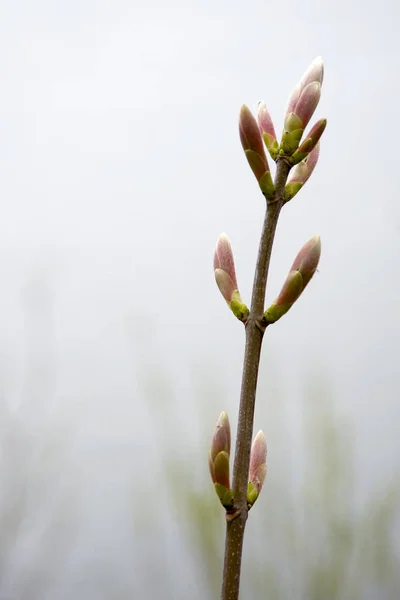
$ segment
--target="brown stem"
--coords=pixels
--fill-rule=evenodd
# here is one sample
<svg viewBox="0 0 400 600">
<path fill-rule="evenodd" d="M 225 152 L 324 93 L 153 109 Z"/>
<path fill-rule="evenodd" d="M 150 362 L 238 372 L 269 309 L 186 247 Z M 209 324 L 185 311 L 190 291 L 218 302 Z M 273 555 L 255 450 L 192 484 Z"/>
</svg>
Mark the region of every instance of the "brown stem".
<svg viewBox="0 0 400 600">
<path fill-rule="evenodd" d="M 275 196 L 267 202 L 267 208 L 260 241 L 254 279 L 250 312 L 246 325 L 246 339 L 236 444 L 233 477 L 234 508 L 227 515 L 224 567 L 221 600 L 238 600 L 239 592 L 242 552 L 245 527 L 248 515 L 247 499 L 248 476 L 253 428 L 253 423 L 257 383 L 262 342 L 265 329 L 261 322 L 264 310 L 264 304 L 271 253 L 280 211 L 283 205 L 284 190 L 290 168 L 284 159 L 278 159 L 275 180 Z"/>
</svg>

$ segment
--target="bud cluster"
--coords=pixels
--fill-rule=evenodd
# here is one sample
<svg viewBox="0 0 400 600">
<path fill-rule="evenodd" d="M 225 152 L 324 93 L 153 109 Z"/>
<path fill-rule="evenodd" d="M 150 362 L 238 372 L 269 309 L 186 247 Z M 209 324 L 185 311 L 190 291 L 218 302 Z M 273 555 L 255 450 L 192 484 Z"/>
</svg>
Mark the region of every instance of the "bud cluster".
<svg viewBox="0 0 400 600">
<path fill-rule="evenodd" d="M 233 495 L 230 484 L 230 469 L 229 464 L 230 458 L 231 436 L 229 420 L 226 412 L 222 412 L 218 419 L 213 435 L 209 452 L 209 466 L 211 477 L 217 494 L 221 503 L 228 511 L 232 509 L 234 504 Z M 267 447 L 265 438 L 263 432 L 259 431 L 253 442 L 251 451 L 248 484 L 247 502 L 249 510 L 257 499 L 265 480 L 267 469 L 266 463 Z"/>
<path fill-rule="evenodd" d="M 240 109 L 239 130 L 241 143 L 250 167 L 267 202 L 268 218 L 273 204 L 281 201 L 275 214 L 277 219 L 282 205 L 290 201 L 300 190 L 311 176 L 317 164 L 320 150 L 320 140 L 327 123 L 326 119 L 320 119 L 303 135 L 320 100 L 324 71 L 322 59 L 317 57 L 311 64 L 289 97 L 281 140 L 278 141 L 272 119 L 265 103 L 259 102 L 257 120 L 246 105 Z M 308 241 L 297 254 L 279 295 L 261 317 L 263 308 L 261 295 L 257 296 L 261 288 L 259 262 L 257 267 L 253 295 L 253 308 L 252 314 L 242 300 L 239 292 L 232 249 L 229 239 L 224 233 L 217 240 L 214 256 L 214 274 L 219 290 L 234 315 L 245 324 L 256 324 L 260 332 L 287 313 L 300 296 L 317 270 L 321 251 L 320 236 L 315 236 Z M 209 465 L 211 477 L 220 502 L 228 512 L 234 512 L 235 500 L 230 481 L 230 461 L 231 435 L 228 415 L 223 411 L 218 420 L 214 432 L 209 453 Z M 267 446 L 263 431 L 258 431 L 251 448 L 248 478 L 247 499 L 248 510 L 252 507 L 260 494 L 267 472 Z M 272 178 L 265 148 L 273 162 L 284 161 L 274 184 Z M 282 182 L 282 173 L 286 176 Z"/>
<path fill-rule="evenodd" d="M 320 100 L 324 71 L 322 59 L 318 57 L 310 65 L 290 95 L 284 121 L 284 126 L 280 143 L 278 142 L 271 116 L 265 103 L 258 103 L 258 123 L 247 106 L 242 106 L 239 119 L 239 132 L 242 145 L 251 168 L 267 201 L 273 201 L 275 189 L 263 144 L 263 141 L 273 161 L 285 159 L 291 167 L 300 163 L 301 167 L 288 182 L 284 201 L 290 200 L 301 188 L 310 176 L 316 165 L 319 155 L 319 141 L 326 127 L 327 121 L 323 119 L 318 120 L 305 135 L 302 142 L 304 131 L 316 109 Z"/>
<path fill-rule="evenodd" d="M 244 104 L 240 110 L 239 124 L 240 140 L 249 164 L 267 201 L 274 202 L 275 190 L 264 145 L 273 161 L 284 160 L 291 166 L 283 195 L 283 202 L 287 203 L 297 194 L 311 176 L 317 164 L 320 151 L 320 139 L 326 127 L 327 119 L 321 119 L 316 122 L 301 141 L 305 128 L 308 124 L 319 102 L 324 72 L 322 59 L 318 57 L 310 65 L 290 95 L 287 107 L 281 143 L 278 142 L 271 116 L 265 103 L 258 103 L 258 121 Z M 228 237 L 222 233 L 217 241 L 214 257 L 214 273 L 217 284 L 225 300 L 235 316 L 245 324 L 248 320 L 249 310 L 242 300 L 239 292 L 232 249 Z M 310 251 L 316 267 L 310 276 L 306 272 L 308 262 L 303 263 L 300 269 L 293 267 L 290 272 L 279 296 L 266 312 L 263 321 L 264 326 L 275 322 L 286 313 L 300 295 L 314 272 L 318 263 L 320 252 L 320 237 L 315 237 L 303 247 L 298 256 L 303 256 Z"/>
</svg>

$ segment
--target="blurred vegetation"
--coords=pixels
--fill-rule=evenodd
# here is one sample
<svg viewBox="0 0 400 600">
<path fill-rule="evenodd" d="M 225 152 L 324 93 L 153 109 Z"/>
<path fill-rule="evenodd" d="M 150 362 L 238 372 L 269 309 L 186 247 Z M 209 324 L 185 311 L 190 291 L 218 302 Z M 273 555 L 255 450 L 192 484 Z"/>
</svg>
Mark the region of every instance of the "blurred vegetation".
<svg viewBox="0 0 400 600">
<path fill-rule="evenodd" d="M 262 494 L 250 514 L 245 542 L 242 581 L 242 598 L 326 600 L 397 600 L 400 588 L 399 559 L 395 543 L 399 528 L 400 488 L 397 477 L 368 494 L 360 493 L 354 438 L 357 429 L 337 413 L 327 378 L 313 375 L 301 394 L 288 404 L 279 385 L 280 375 L 268 360 L 268 372 L 276 375 L 267 379 L 262 367 L 256 418 L 263 426 L 268 442 L 268 475 Z M 107 569 L 95 553 L 89 566 L 81 567 L 94 593 L 74 593 L 74 598 L 98 598 L 94 581 L 101 581 L 101 597 L 112 599 L 153 598 L 161 589 L 165 598 L 218 599 L 222 568 L 224 537 L 224 515 L 209 479 L 207 460 L 208 445 L 218 413 L 227 407 L 222 399 L 227 397 L 223 376 L 213 363 L 193 366 L 192 371 L 174 377 L 163 355 L 157 355 L 157 342 L 141 338 L 140 343 L 141 360 L 137 365 L 141 404 L 147 409 L 152 428 L 145 454 L 147 482 L 139 481 L 132 461 L 131 513 L 122 514 L 128 540 L 121 550 L 136 569 L 134 584 L 126 583 L 121 575 L 127 564 L 122 562 L 120 574 Z M 79 499 L 87 475 L 70 460 L 69 447 L 79 424 L 53 405 L 53 379 L 51 311 L 41 309 L 45 299 L 30 290 L 25 309 L 35 330 L 27 325 L 27 368 L 20 405 L 11 408 L 3 396 L 0 400 L 0 599 L 8 600 L 5 582 L 10 568 L 22 559 L 17 599 L 64 598 L 57 578 L 80 578 L 79 559 L 75 560 L 77 572 L 62 573 L 67 560 L 76 550 L 83 525 L 92 507 L 82 506 Z M 39 543 L 27 557 L 23 551 L 33 530 Z M 177 400 L 183 388 L 189 402 L 183 411 Z M 228 404 L 237 411 L 235 398 Z M 237 415 L 230 412 L 232 427 Z"/>
<path fill-rule="evenodd" d="M 245 542 L 241 594 L 242 598 L 267 598 L 271 600 L 302 598 L 309 600 L 367 600 L 371 599 L 394 600 L 399 599 L 400 579 L 398 549 L 395 544 L 400 502 L 400 479 L 396 477 L 361 501 L 357 500 L 357 474 L 355 462 L 354 428 L 335 412 L 334 405 L 327 382 L 314 377 L 299 399 L 303 423 L 294 458 L 288 453 L 279 457 L 280 469 L 271 476 L 269 472 L 261 497 L 250 514 Z M 193 562 L 200 569 L 205 598 L 219 598 L 224 546 L 224 514 L 210 483 L 203 479 L 199 485 L 188 486 L 183 482 L 194 482 L 196 478 L 191 461 L 166 460 L 166 477 L 174 503 L 178 508 L 182 533 L 186 538 Z M 220 406 L 221 393 L 207 386 L 204 373 L 197 379 L 198 395 L 204 400 L 196 405 L 206 409 L 199 419 L 210 413 L 210 406 Z M 285 420 L 284 405 L 277 400 L 275 407 L 275 425 Z M 280 447 L 294 442 L 286 430 L 287 439 L 278 441 Z M 261 381 L 259 396 L 266 396 L 265 381 Z M 166 377 L 160 381 L 159 391 L 167 389 Z M 293 470 L 298 471 L 297 484 L 293 483 Z M 208 447 L 204 447 L 203 459 L 205 464 Z M 206 438 L 209 443 L 213 421 Z M 302 455 L 304 464 L 298 467 Z"/>
</svg>

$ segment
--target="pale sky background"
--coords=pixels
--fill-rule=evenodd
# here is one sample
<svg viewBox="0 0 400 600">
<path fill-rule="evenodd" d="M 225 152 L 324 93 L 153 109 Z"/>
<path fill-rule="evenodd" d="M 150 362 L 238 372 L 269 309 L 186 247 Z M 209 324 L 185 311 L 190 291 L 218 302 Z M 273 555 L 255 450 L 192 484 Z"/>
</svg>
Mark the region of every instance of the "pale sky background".
<svg viewBox="0 0 400 600">
<path fill-rule="evenodd" d="M 265 101 L 280 132 L 287 97 L 310 62 L 320 54 L 325 62 L 323 95 L 315 117 L 328 117 L 318 168 L 306 186 L 283 211 L 277 233 L 267 297 L 273 301 L 301 244 L 317 233 L 323 238 L 320 271 L 292 311 L 266 334 L 261 375 L 270 393 L 258 398 L 255 427 L 268 433 L 276 408 L 275 385 L 283 395 L 290 435 L 284 446 L 290 454 L 302 417 L 301 396 L 311 377 L 321 376 L 333 397 L 337 414 L 352 424 L 362 502 L 367 501 L 370 490 L 393 477 L 399 464 L 400 320 L 400 225 L 398 157 L 399 55 L 396 28 L 398 9 L 395 2 L 257 1 L 250 3 L 225 1 L 183 2 L 5 0 L 0 7 L 0 368 L 3 399 L 26 422 L 35 456 L 33 482 L 42 475 L 50 492 L 13 551 L 7 549 L 7 573 L 0 582 L 0 600 L 23 600 L 22 572 L 39 579 L 41 599 L 109 598 L 98 575 L 113 564 L 118 582 L 123 580 L 134 596 L 144 598 L 128 552 L 130 533 L 121 525 L 143 501 L 142 483 L 162 476 L 159 458 L 160 426 L 176 461 L 187 451 L 195 455 L 195 469 L 207 481 L 207 463 L 203 455 L 219 411 L 227 409 L 235 426 L 244 336 L 216 288 L 211 267 L 215 242 L 222 230 L 231 238 L 242 297 L 249 302 L 264 203 L 240 146 L 237 123 L 240 106 Z M 83 495 L 80 517 L 68 514 L 74 529 L 78 521 L 85 524 L 62 578 L 52 581 L 47 568 L 39 578 L 36 561 L 40 527 L 53 518 L 51 493 L 59 485 L 58 497 Z M 152 373 L 167 372 L 175 400 L 159 386 L 156 416 L 143 395 L 143 365 Z M 212 403 L 194 391 L 196 377 L 222 392 Z M 58 443 L 64 439 L 73 440 L 64 468 Z M 50 445 L 45 458 L 39 452 L 48 437 Z M 3 444 L 2 460 L 7 462 L 7 445 Z M 270 443 L 270 470 L 275 464 Z"/>
</svg>

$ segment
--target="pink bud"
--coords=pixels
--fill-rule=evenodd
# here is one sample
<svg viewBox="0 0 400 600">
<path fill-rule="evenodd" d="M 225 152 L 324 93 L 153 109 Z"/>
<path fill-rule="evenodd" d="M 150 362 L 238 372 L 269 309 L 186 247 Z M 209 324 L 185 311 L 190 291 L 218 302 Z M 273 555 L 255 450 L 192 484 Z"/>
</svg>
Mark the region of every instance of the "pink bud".
<svg viewBox="0 0 400 600">
<path fill-rule="evenodd" d="M 280 293 L 278 297 L 275 301 L 267 310 L 264 314 L 264 319 L 267 324 L 272 324 L 279 320 L 282 316 L 288 312 L 294 303 L 300 296 L 316 271 L 319 262 L 321 251 L 321 242 L 319 236 L 315 236 L 305 244 L 297 255 L 294 261 Z"/>
<path fill-rule="evenodd" d="M 293 113 L 297 114 L 296 106 L 304 89 L 311 83 L 317 82 L 322 86 L 324 71 L 322 57 L 317 57 L 309 66 L 303 75 L 300 81 L 296 86 L 290 95 L 286 111 L 286 114 Z"/>
<path fill-rule="evenodd" d="M 234 294 L 237 289 L 235 285 L 227 273 L 221 269 L 215 269 L 214 273 L 216 282 L 219 289 L 222 295 L 226 302 L 230 305 L 233 299 Z"/>
<path fill-rule="evenodd" d="M 299 99 L 302 88 L 300 84 L 300 83 L 295 86 L 295 87 L 291 93 L 289 98 L 287 107 L 285 115 L 286 114 L 287 115 L 294 112 L 294 109 L 298 100 Z"/>
<path fill-rule="evenodd" d="M 266 461 L 267 451 L 267 444 L 263 432 L 259 430 L 253 442 L 251 451 L 249 473 L 249 483 L 252 483 L 257 492 L 259 495 L 265 480 L 267 469 Z"/>
<path fill-rule="evenodd" d="M 302 275 L 303 283 L 303 290 L 311 279 L 317 269 L 321 252 L 321 241 L 320 236 L 316 235 L 305 244 L 297 255 L 291 267 L 291 271 L 297 271 Z"/>
<path fill-rule="evenodd" d="M 229 420 L 226 412 L 222 412 L 217 420 L 212 439 L 208 459 L 210 472 L 213 483 L 219 483 L 229 489 L 229 461 L 231 441 L 231 436 Z"/>
<path fill-rule="evenodd" d="M 218 268 L 223 270 L 227 272 L 230 276 L 234 283 L 237 285 L 234 262 L 233 254 L 231 245 L 228 237 L 224 232 L 218 238 L 214 255 L 214 269 Z"/>
<path fill-rule="evenodd" d="M 226 234 L 221 234 L 217 241 L 214 257 L 214 271 L 217 284 L 226 302 L 230 303 L 232 300 L 232 295 L 238 288 L 235 270 L 234 260 L 230 242 Z"/>
<path fill-rule="evenodd" d="M 240 110 L 239 125 L 239 130 L 242 146 L 244 150 L 252 150 L 261 156 L 264 156 L 266 162 L 266 159 L 263 142 L 257 122 L 253 115 L 247 106 L 243 105 Z"/>
<path fill-rule="evenodd" d="M 222 412 L 219 417 L 215 428 L 211 444 L 211 459 L 214 460 L 217 455 L 221 452 L 225 452 L 230 456 L 231 437 L 230 426 L 228 416 L 226 412 Z"/>
<path fill-rule="evenodd" d="M 302 292 L 304 288 L 303 278 L 300 273 L 296 270 L 291 270 L 288 275 L 286 279 L 278 297 L 273 304 L 278 307 L 290 305 L 290 306 L 298 299 Z"/>
<path fill-rule="evenodd" d="M 264 102 L 260 102 L 258 105 L 258 118 L 259 128 L 262 134 L 267 134 L 268 138 L 272 142 L 277 140 L 275 132 L 273 123 L 269 112 Z"/>
<path fill-rule="evenodd" d="M 249 314 L 249 310 L 242 300 L 239 292 L 237 283 L 232 249 L 228 237 L 222 233 L 217 242 L 214 257 L 214 274 L 217 285 L 222 295 L 232 312 L 238 319 L 244 323 L 246 322 Z"/>
<path fill-rule="evenodd" d="M 321 94 L 321 86 L 319 82 L 312 82 L 303 88 L 293 111 L 300 119 L 302 123 L 303 130 L 309 122 L 319 102 Z"/>
<path fill-rule="evenodd" d="M 319 141 L 312 151 L 299 163 L 294 167 L 290 173 L 288 180 L 288 183 L 300 183 L 304 184 L 310 177 L 314 170 L 319 158 L 320 148 Z"/>
<path fill-rule="evenodd" d="M 303 75 L 300 81 L 300 86 L 304 87 L 308 84 L 315 81 L 319 82 L 322 87 L 324 73 L 324 69 L 322 57 L 318 56 L 320 57 L 315 58 L 309 66 Z"/>
<path fill-rule="evenodd" d="M 249 164 L 258 182 L 261 180 L 264 175 L 270 171 L 265 151 L 262 137 L 256 120 L 247 106 L 243 105 L 240 112 L 239 123 L 239 131 L 241 142 Z"/>
<path fill-rule="evenodd" d="M 304 140 L 299 147 L 296 152 L 292 155 L 291 160 L 292 164 L 298 164 L 302 160 L 315 148 L 321 137 L 326 127 L 327 121 L 326 119 L 319 119 L 314 125 L 308 133 L 304 136 Z"/>
<path fill-rule="evenodd" d="M 287 202 L 293 198 L 300 190 L 313 173 L 319 158 L 320 148 L 321 147 L 318 141 L 311 151 L 308 151 L 315 141 L 310 137 L 308 137 L 299 148 L 292 156 L 291 159 L 296 166 L 291 171 L 285 189 L 285 202 Z M 311 136 L 313 130 L 320 122 L 321 126 L 319 133 L 321 136 L 321 130 L 325 129 L 324 120 L 320 120 L 308 135 Z M 305 157 L 301 160 L 304 155 Z"/>
</svg>

